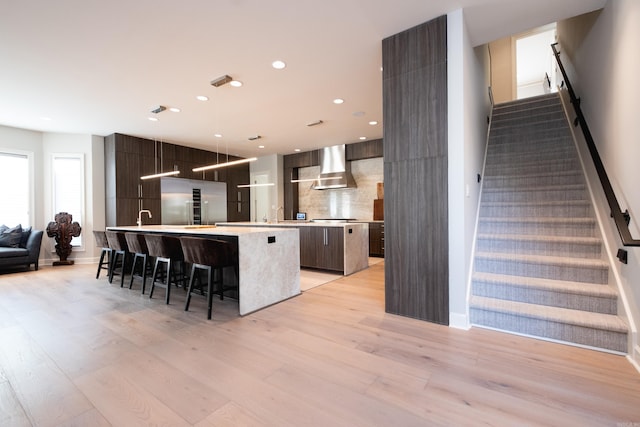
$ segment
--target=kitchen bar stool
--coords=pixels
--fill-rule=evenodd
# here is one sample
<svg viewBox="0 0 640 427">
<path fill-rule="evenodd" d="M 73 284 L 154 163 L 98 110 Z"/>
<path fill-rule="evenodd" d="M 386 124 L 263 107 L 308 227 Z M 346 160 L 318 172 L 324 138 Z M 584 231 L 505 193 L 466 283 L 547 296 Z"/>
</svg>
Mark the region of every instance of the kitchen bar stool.
<svg viewBox="0 0 640 427">
<path fill-rule="evenodd" d="M 121 268 L 119 273 L 121 277 L 121 282 L 120 286 L 123 287 L 127 261 L 129 251 L 125 236 L 123 232 L 110 231 L 108 229 L 105 233 L 113 255 L 112 257 L 109 278 L 109 282 L 112 283 L 113 277 L 115 275 L 118 264 L 118 258 L 121 257 Z"/>
<path fill-rule="evenodd" d="M 144 234 L 146 241 L 149 255 L 156 258 L 153 271 L 149 298 L 152 298 L 155 286 L 166 288 L 165 304 L 169 304 L 173 272 L 175 263 L 184 263 L 184 258 L 180 241 L 178 237 L 156 234 Z"/>
<path fill-rule="evenodd" d="M 188 311 L 192 293 L 193 295 L 196 279 L 200 284 L 199 288 L 202 295 L 204 284 L 200 278 L 200 270 L 206 271 L 207 275 L 207 288 L 206 292 L 207 300 L 207 319 L 211 319 L 212 307 L 212 298 L 215 291 L 214 286 L 217 282 L 221 300 L 222 298 L 224 289 L 223 284 L 223 269 L 234 265 L 233 252 L 230 243 L 222 240 L 192 237 L 181 237 L 180 240 L 182 246 L 185 262 L 192 264 L 191 273 L 187 293 L 187 297 L 185 305 L 185 311 Z M 216 280 L 216 271 L 218 274 L 218 280 Z"/>
<path fill-rule="evenodd" d="M 93 233 L 96 242 L 96 246 L 101 249 L 101 253 L 99 261 L 96 276 L 98 280 L 101 270 L 107 270 L 107 274 L 109 277 L 110 263 L 112 256 L 112 252 L 107 239 L 105 231 L 98 231 L 94 230 Z"/>
<path fill-rule="evenodd" d="M 131 232 L 126 232 L 125 236 L 130 252 L 134 254 L 133 262 L 132 264 L 130 281 L 129 285 L 129 289 L 131 289 L 133 284 L 134 278 L 138 278 L 142 280 L 141 294 L 145 294 L 147 271 L 150 264 L 148 261 L 149 255 L 148 249 L 145 236 L 143 233 Z M 140 275 L 135 274 L 139 259 L 142 262 L 140 268 Z"/>
</svg>

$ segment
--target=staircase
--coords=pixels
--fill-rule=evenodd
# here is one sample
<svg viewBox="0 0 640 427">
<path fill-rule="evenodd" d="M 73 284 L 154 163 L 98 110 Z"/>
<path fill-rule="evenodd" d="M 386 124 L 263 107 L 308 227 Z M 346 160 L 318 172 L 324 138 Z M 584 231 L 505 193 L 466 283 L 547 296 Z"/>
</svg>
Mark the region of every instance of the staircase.
<svg viewBox="0 0 640 427">
<path fill-rule="evenodd" d="M 470 318 L 473 325 L 616 352 L 627 353 L 627 325 L 617 314 L 618 306 L 617 293 L 609 280 L 609 271 L 584 176 L 559 96 L 552 94 L 494 106 L 483 184 L 470 304 Z"/>
</svg>

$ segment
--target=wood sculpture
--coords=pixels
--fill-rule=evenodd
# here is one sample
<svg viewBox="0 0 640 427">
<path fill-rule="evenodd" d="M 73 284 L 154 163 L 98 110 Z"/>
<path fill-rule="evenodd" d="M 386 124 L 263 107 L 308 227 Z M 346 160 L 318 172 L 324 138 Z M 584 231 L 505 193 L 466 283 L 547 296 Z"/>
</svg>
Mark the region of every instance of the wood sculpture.
<svg viewBox="0 0 640 427">
<path fill-rule="evenodd" d="M 53 262 L 53 266 L 62 265 L 74 265 L 74 260 L 66 260 L 72 251 L 71 241 L 73 237 L 78 237 L 81 232 L 81 228 L 78 222 L 72 222 L 72 215 L 66 212 L 61 212 L 55 215 L 55 221 L 50 221 L 46 229 L 47 235 L 50 237 L 54 237 L 56 241 L 55 249 L 58 256 L 60 257 L 60 261 Z"/>
</svg>

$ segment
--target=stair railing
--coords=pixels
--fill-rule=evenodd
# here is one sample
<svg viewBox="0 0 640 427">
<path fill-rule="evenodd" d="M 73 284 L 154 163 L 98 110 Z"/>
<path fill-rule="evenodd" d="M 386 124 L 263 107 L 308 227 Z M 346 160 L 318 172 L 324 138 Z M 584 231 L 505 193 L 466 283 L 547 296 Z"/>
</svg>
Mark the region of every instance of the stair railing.
<svg viewBox="0 0 640 427">
<path fill-rule="evenodd" d="M 561 72 L 577 117 L 574 121 L 574 126 L 579 124 L 583 133 L 590 153 L 604 192 L 610 208 L 612 216 L 621 239 L 623 245 L 636 247 L 640 246 L 640 240 L 632 237 L 629 229 L 630 217 L 628 210 L 622 212 L 607 174 L 580 106 L 580 98 L 577 98 L 568 78 L 560 57 L 560 53 L 556 47 L 558 43 L 553 43 L 551 47 Z M 626 263 L 626 250 L 622 255 L 619 250 L 618 257 L 622 262 Z"/>
</svg>

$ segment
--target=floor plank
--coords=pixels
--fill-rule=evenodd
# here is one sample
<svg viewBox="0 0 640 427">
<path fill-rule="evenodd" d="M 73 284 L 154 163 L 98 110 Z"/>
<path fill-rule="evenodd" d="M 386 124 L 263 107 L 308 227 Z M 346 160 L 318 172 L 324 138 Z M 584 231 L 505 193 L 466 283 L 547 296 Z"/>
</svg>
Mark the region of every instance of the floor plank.
<svg viewBox="0 0 640 427">
<path fill-rule="evenodd" d="M 206 299 L 195 297 L 188 312 L 184 311 L 184 290 L 173 290 L 171 304 L 140 294 L 139 285 L 131 290 L 95 277 L 95 265 L 56 268 L 44 266 L 38 271 L 0 274 L 0 425 L 31 426 L 187 425 L 206 426 L 315 426 L 584 425 L 633 425 L 640 422 L 640 375 L 624 357 L 476 328 L 464 331 L 384 313 L 384 261 L 361 272 L 319 284 L 320 275 L 314 272 L 306 283 L 317 282 L 299 296 L 244 317 L 238 317 L 238 301 L 214 299 L 213 320 L 206 320 Z"/>
</svg>

